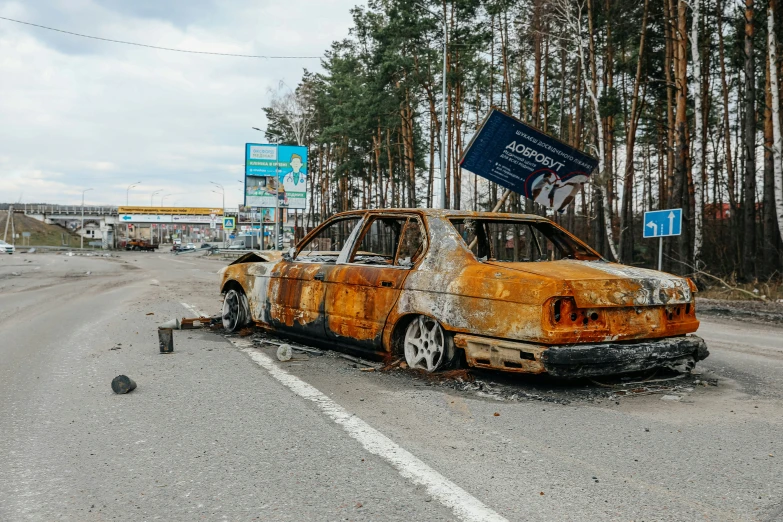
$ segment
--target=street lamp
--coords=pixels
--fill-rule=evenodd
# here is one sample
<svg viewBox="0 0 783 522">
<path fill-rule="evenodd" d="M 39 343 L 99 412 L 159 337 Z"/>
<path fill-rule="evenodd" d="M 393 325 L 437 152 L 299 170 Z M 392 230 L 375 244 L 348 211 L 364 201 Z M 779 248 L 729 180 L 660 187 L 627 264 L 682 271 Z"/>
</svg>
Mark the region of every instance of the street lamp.
<svg viewBox="0 0 783 522">
<path fill-rule="evenodd" d="M 173 195 L 174 194 L 168 193 L 170 194 L 166 194 L 162 196 L 161 195 L 160 207 L 164 206 L 163 205 L 163 203 L 166 197 Z"/>
<path fill-rule="evenodd" d="M 155 191 L 151 194 L 150 207 L 154 206 L 153 205 L 153 200 L 154 196 L 162 192 L 162 190 L 159 190 Z"/>
<path fill-rule="evenodd" d="M 126 206 L 130 205 L 129 204 L 129 192 L 131 188 L 135 187 L 142 182 L 139 181 L 129 185 L 126 191 Z"/>
<path fill-rule="evenodd" d="M 93 190 L 91 187 L 82 191 L 81 220 L 81 224 L 80 245 L 80 249 L 83 249 L 84 229 L 84 205 L 85 193 L 88 191 Z"/>
<path fill-rule="evenodd" d="M 219 188 L 220 188 L 222 196 L 222 203 L 223 215 L 225 218 L 225 190 L 223 186 L 222 185 L 212 181 L 209 182 L 214 185 Z M 223 235 L 222 241 L 225 247 L 226 236 L 225 229 L 226 228 L 222 227 L 221 226 L 222 233 L 222 237 Z"/>
</svg>

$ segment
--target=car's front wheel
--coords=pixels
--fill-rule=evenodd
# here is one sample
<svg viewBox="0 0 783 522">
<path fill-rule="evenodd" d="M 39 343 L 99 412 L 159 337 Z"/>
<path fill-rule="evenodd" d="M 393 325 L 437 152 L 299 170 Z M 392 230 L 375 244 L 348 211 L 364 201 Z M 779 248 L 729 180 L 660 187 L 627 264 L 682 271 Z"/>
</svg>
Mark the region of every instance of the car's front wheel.
<svg viewBox="0 0 783 522">
<path fill-rule="evenodd" d="M 432 372 L 450 365 L 454 356 L 454 350 L 451 340 L 437 321 L 429 317 L 423 316 L 416 316 L 407 327 L 404 339 L 404 353 L 406 362 L 410 368 L 417 368 Z"/>
<path fill-rule="evenodd" d="M 245 293 L 240 290 L 234 289 L 229 289 L 224 296 L 224 301 L 222 311 L 222 322 L 225 329 L 230 332 L 236 331 L 248 324 L 250 317 L 248 302 Z"/>
</svg>

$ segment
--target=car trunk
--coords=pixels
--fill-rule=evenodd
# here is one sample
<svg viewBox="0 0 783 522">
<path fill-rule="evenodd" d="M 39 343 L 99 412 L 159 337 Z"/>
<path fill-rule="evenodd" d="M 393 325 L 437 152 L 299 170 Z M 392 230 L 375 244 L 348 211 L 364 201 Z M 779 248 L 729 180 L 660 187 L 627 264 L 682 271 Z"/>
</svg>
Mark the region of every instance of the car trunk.
<svg viewBox="0 0 783 522">
<path fill-rule="evenodd" d="M 684 304 L 692 302 L 692 294 L 688 279 L 661 272 L 600 261 L 569 260 L 534 262 L 506 262 L 488 261 L 487 264 L 558 280 L 572 289 L 575 302 L 579 308 L 610 307 L 632 306 L 637 307 Z"/>
</svg>

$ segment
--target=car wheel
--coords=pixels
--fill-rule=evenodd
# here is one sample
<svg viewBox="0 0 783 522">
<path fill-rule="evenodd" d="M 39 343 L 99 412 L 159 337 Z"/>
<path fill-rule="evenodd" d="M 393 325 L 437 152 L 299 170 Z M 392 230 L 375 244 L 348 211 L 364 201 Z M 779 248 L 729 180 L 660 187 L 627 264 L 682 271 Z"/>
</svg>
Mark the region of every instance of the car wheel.
<svg viewBox="0 0 783 522">
<path fill-rule="evenodd" d="M 441 368 L 447 367 L 452 361 L 454 352 L 450 338 L 436 320 L 425 316 L 417 316 L 407 327 L 404 340 L 404 353 L 406 362 L 410 368 L 422 369 L 428 372 L 433 372 Z"/>
<path fill-rule="evenodd" d="M 222 312 L 222 322 L 225 329 L 230 332 L 237 331 L 246 325 L 249 321 L 249 309 L 246 295 L 241 290 L 231 289 L 225 294 Z"/>
</svg>

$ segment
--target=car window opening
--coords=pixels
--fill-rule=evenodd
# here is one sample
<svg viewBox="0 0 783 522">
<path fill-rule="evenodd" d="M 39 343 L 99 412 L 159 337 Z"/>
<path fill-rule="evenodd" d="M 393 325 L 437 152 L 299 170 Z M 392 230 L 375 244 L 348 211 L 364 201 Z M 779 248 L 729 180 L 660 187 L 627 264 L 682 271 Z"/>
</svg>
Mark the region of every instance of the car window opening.
<svg viewBox="0 0 783 522">
<path fill-rule="evenodd" d="M 423 237 L 421 223 L 417 218 L 403 216 L 399 217 L 376 217 L 367 224 L 356 249 L 350 260 L 351 263 L 409 268 L 413 266 L 423 251 Z"/>
<path fill-rule="evenodd" d="M 299 249 L 295 260 L 305 262 L 335 264 L 340 253 L 351 234 L 361 220 L 361 216 L 352 217 L 338 220 L 328 225 L 321 230 Z"/>
<path fill-rule="evenodd" d="M 529 262 L 552 261 L 563 259 L 590 260 L 602 259 L 588 247 L 551 223 L 534 221 L 493 219 L 455 218 L 450 220 L 462 239 L 479 261 L 486 262 Z"/>
</svg>

